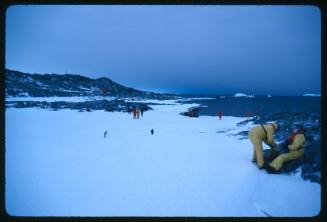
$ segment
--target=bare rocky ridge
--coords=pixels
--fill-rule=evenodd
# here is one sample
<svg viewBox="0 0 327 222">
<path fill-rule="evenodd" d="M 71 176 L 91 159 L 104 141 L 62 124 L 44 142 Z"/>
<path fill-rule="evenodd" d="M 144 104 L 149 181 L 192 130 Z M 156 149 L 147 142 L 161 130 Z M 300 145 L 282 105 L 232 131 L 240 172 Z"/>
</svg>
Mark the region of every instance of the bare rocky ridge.
<svg viewBox="0 0 327 222">
<path fill-rule="evenodd" d="M 6 69 L 5 72 L 5 85 L 6 83 L 5 92 L 6 97 L 71 97 L 78 96 L 91 97 L 102 96 L 103 100 L 97 100 L 81 102 L 68 102 L 62 101 L 52 102 L 30 101 L 6 101 L 6 107 L 13 107 L 20 108 L 31 107 L 48 108 L 56 110 L 59 109 L 75 109 L 82 110 L 89 109 L 93 110 L 120 111 L 127 111 L 133 107 L 138 107 L 144 111 L 151 109 L 147 104 L 137 101 L 140 99 L 151 99 L 162 100 L 176 98 L 176 95 L 172 94 L 163 94 L 151 92 L 147 92 L 124 86 L 115 82 L 108 78 L 104 77 L 93 79 L 79 75 L 65 74 L 66 75 L 50 74 L 32 74 Z M 133 102 L 126 102 L 123 98 L 132 98 Z M 113 100 L 108 100 L 107 97 L 117 98 Z"/>
</svg>

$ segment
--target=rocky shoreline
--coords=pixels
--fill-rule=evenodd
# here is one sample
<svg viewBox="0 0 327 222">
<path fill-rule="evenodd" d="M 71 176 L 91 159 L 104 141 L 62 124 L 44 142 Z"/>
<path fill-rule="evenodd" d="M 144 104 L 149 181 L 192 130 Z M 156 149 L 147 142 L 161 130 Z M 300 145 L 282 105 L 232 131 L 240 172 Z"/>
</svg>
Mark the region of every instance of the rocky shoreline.
<svg viewBox="0 0 327 222">
<path fill-rule="evenodd" d="M 256 117 L 240 122 L 239 125 L 245 124 L 249 122 L 253 122 L 255 124 L 263 124 L 270 121 L 277 121 L 279 125 L 279 130 L 275 133 L 275 137 L 276 141 L 280 141 L 278 148 L 280 152 L 283 150 L 284 142 L 292 132 L 292 127 L 297 123 L 302 123 L 306 130 L 305 135 L 306 139 L 305 150 L 303 157 L 297 160 L 291 161 L 283 166 L 282 172 L 287 174 L 299 172 L 297 171 L 301 168 L 301 177 L 306 180 L 309 180 L 313 182 L 321 183 L 321 126 L 320 113 L 313 110 L 308 110 L 304 112 L 283 112 L 273 113 L 257 118 Z M 247 139 L 248 131 L 243 131 L 238 134 L 241 138 L 239 139 Z"/>
<path fill-rule="evenodd" d="M 102 99 L 104 100 L 98 100 L 79 102 L 55 101 L 56 102 L 38 101 L 6 101 L 6 108 L 31 108 L 35 107 L 38 108 L 55 110 L 64 109 L 69 109 L 83 111 L 100 110 L 104 110 L 110 112 L 118 111 L 121 112 L 127 112 L 134 107 L 139 108 L 144 111 L 147 111 L 153 109 L 148 105 L 160 105 L 156 103 L 147 103 L 134 101 L 132 102 L 127 102 L 124 100 L 117 99 L 113 100 L 108 100 Z"/>
</svg>

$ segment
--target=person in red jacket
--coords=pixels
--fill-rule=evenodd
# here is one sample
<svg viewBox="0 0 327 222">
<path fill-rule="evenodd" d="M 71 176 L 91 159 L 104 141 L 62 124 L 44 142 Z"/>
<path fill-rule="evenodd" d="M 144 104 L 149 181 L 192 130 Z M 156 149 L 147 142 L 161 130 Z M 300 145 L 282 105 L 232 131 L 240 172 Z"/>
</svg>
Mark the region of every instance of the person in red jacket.
<svg viewBox="0 0 327 222">
<path fill-rule="evenodd" d="M 223 113 L 219 111 L 217 114 L 220 120 L 222 117 Z"/>
<path fill-rule="evenodd" d="M 288 139 L 288 141 L 287 141 L 289 145 L 287 146 L 288 150 L 288 152 L 284 153 L 281 154 L 272 161 L 267 167 L 267 171 L 270 173 L 279 173 L 284 164 L 290 161 L 301 158 L 304 154 L 305 140 L 305 130 L 302 124 L 299 125 L 295 125 L 295 126 L 291 135 Z"/>
<path fill-rule="evenodd" d="M 140 109 L 138 107 L 136 110 L 136 118 L 139 119 L 140 113 Z"/>
</svg>

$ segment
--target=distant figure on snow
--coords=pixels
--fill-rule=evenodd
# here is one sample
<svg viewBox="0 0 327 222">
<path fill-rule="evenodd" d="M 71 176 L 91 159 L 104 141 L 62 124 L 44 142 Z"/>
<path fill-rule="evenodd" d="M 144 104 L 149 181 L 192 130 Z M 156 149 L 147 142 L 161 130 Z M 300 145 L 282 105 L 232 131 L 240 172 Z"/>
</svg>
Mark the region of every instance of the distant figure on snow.
<svg viewBox="0 0 327 222">
<path fill-rule="evenodd" d="M 142 117 L 143 115 L 144 110 L 142 109 L 140 109 L 141 115 Z"/>
<path fill-rule="evenodd" d="M 152 128 L 150 132 L 151 132 L 151 136 L 152 135 L 154 134 L 154 130 Z"/>
<path fill-rule="evenodd" d="M 219 111 L 217 114 L 217 115 L 219 118 L 220 120 L 222 117 L 223 113 Z"/>
<path fill-rule="evenodd" d="M 274 122 L 270 122 L 272 123 L 263 124 L 256 126 L 250 130 L 248 136 L 250 139 L 253 145 L 253 153 L 252 162 L 257 162 L 258 168 L 261 169 L 264 167 L 264 163 L 263 150 L 262 142 L 263 142 L 271 147 L 271 150 L 273 150 L 277 152 L 277 145 L 274 140 L 273 137 L 275 132 L 278 128 L 278 125 Z"/>
<path fill-rule="evenodd" d="M 107 135 L 107 129 L 104 133 L 104 139 Z"/>
<path fill-rule="evenodd" d="M 134 120 L 136 117 L 136 110 L 135 107 L 132 111 L 133 115 Z"/>
<path fill-rule="evenodd" d="M 140 115 L 140 109 L 137 108 L 136 111 L 136 118 L 139 119 Z"/>
<path fill-rule="evenodd" d="M 283 164 L 292 160 L 298 159 L 302 157 L 304 153 L 305 135 L 304 136 L 305 130 L 303 126 L 304 125 L 295 125 L 293 129 L 293 131 L 291 135 L 288 139 L 288 146 L 287 144 L 288 152 L 284 153 L 275 158 L 267 167 L 267 171 L 270 173 L 278 173 L 283 166 Z"/>
</svg>

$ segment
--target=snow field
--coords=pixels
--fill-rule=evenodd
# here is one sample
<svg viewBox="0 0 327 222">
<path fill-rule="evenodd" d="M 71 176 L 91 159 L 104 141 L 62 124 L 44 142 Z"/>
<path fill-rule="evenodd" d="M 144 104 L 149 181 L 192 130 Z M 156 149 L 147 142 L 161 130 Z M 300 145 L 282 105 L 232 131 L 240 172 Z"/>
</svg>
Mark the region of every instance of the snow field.
<svg viewBox="0 0 327 222">
<path fill-rule="evenodd" d="M 234 216 L 266 216 L 260 209 L 274 216 L 314 216 L 320 212 L 320 185 L 306 181 L 297 176 L 283 175 L 271 175 L 257 169 L 256 165 L 250 162 L 252 155 L 252 143 L 248 140 L 239 140 L 238 137 L 228 135 L 251 127 L 251 123 L 238 128 L 235 124 L 245 119 L 225 116 L 220 120 L 214 117 L 204 116 L 192 119 L 178 114 L 196 103 L 185 105 L 155 105 L 153 111 L 145 112 L 143 117 L 136 119 L 126 113 L 97 111 L 89 112 L 79 112 L 70 110 L 48 111 L 34 108 L 16 109 L 11 108 L 6 110 L 6 208 L 9 215 L 22 216 L 211 216 L 215 217 Z M 108 129 L 108 134 L 105 139 L 102 134 Z M 225 134 L 216 132 L 230 129 Z M 149 134 L 153 127 L 154 135 Z"/>
</svg>

